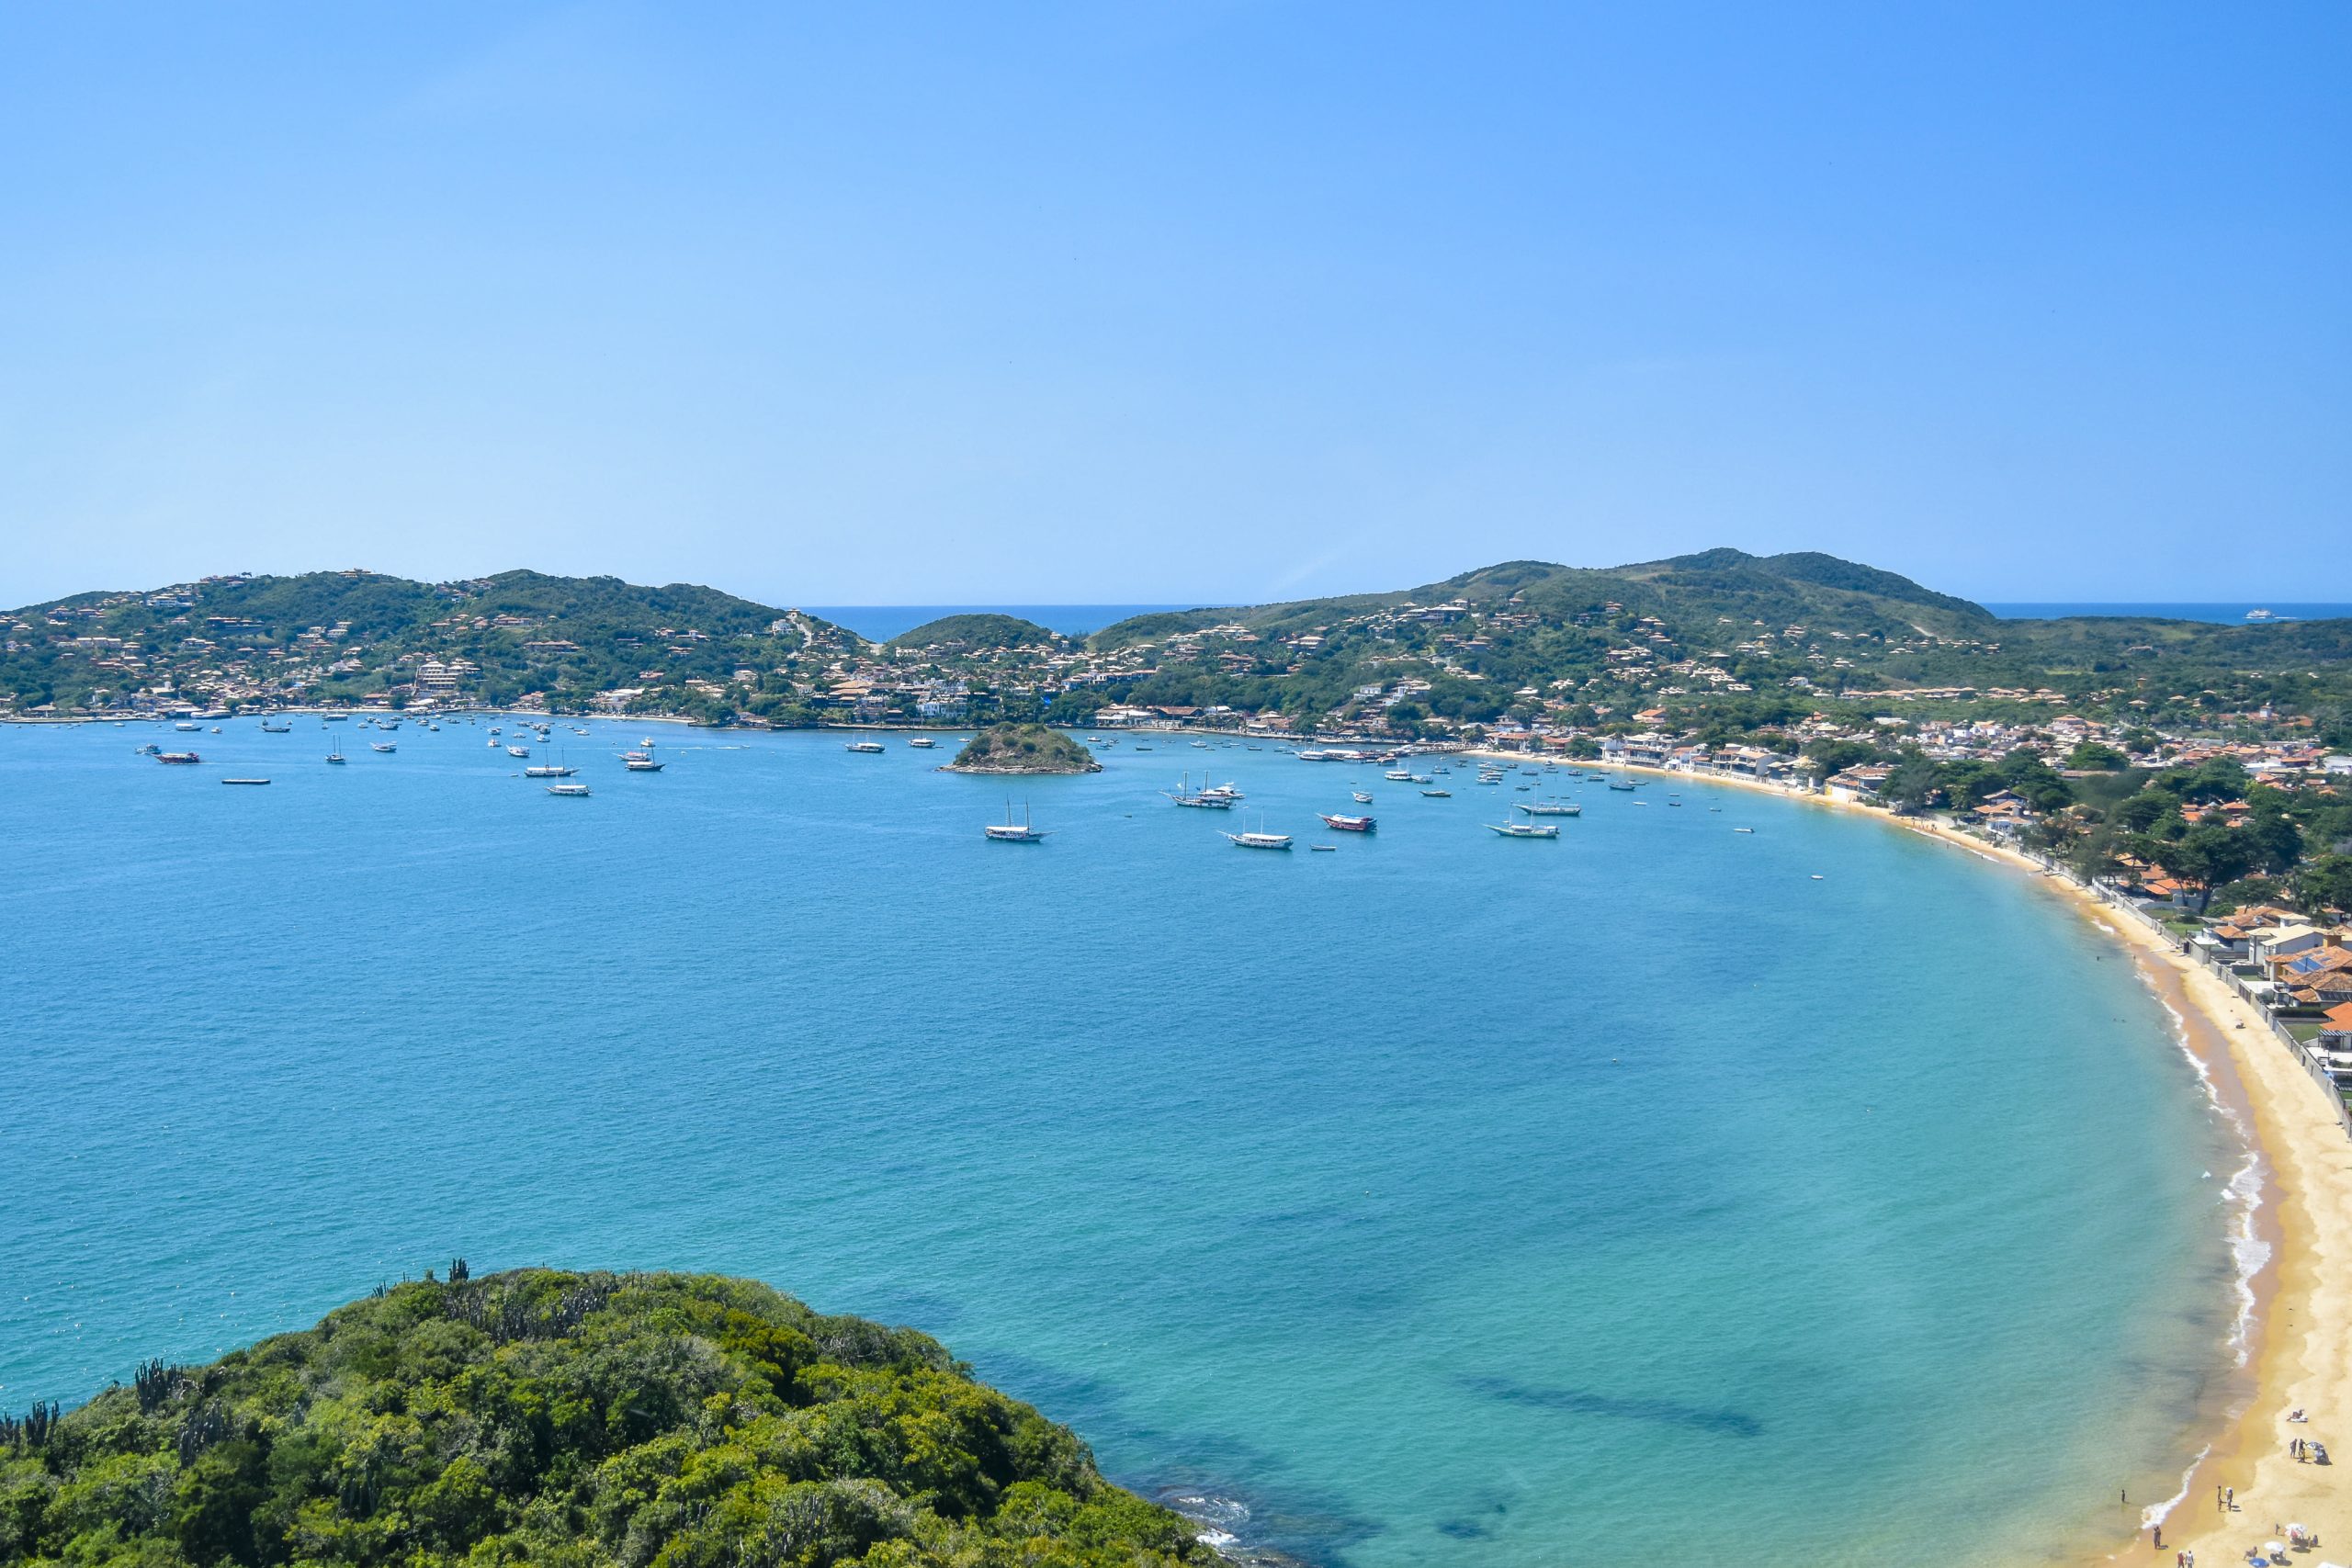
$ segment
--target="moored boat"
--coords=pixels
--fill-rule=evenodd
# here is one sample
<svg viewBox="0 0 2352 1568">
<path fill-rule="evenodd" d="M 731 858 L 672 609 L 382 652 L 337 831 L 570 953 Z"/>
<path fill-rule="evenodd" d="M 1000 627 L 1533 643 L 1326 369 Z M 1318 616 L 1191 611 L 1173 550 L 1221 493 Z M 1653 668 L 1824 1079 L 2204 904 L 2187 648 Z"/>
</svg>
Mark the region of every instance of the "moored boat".
<svg viewBox="0 0 2352 1568">
<path fill-rule="evenodd" d="M 845 744 L 844 750 L 850 752 L 856 753 L 876 754 L 884 752 L 886 749 L 879 741 L 858 741 Z"/>
<path fill-rule="evenodd" d="M 639 756 L 623 759 L 626 771 L 647 773 L 657 773 L 662 770 L 665 765 L 662 761 L 647 757 Z"/>
<path fill-rule="evenodd" d="M 1505 824 L 1483 824 L 1500 836 L 1523 839 L 1557 839 L 1561 830 L 1556 825 L 1524 823 L 1509 823 Z"/>
<path fill-rule="evenodd" d="M 1318 813 L 1319 818 L 1329 827 L 1336 830 L 1368 833 L 1376 829 L 1376 820 L 1372 815 L 1356 815 Z"/>
<path fill-rule="evenodd" d="M 1514 809 L 1533 816 L 1555 816 L 1580 817 L 1581 807 L 1579 804 L 1555 801 L 1539 801 L 1528 803 L 1515 803 Z"/>
<path fill-rule="evenodd" d="M 574 783 L 560 783 L 545 785 L 547 793 L 552 795 L 566 797 L 586 797 L 592 793 L 588 784 Z"/>
<path fill-rule="evenodd" d="M 1010 803 L 1008 799 L 1006 822 L 1000 825 L 985 825 L 984 837 L 990 841 L 1034 843 L 1042 842 L 1049 830 L 1035 829 L 1030 823 L 1028 807 L 1024 805 L 1022 822 L 1012 822 Z"/>
<path fill-rule="evenodd" d="M 1239 833 L 1227 833 L 1224 834 L 1235 846 L 1258 850 L 1289 851 L 1292 847 L 1292 838 L 1288 835 L 1246 830 Z"/>
<path fill-rule="evenodd" d="M 921 749 L 933 749 L 937 741 L 933 738 L 924 736 L 910 737 L 906 742 L 910 748 Z"/>
<path fill-rule="evenodd" d="M 201 758 L 198 753 L 192 751 L 162 751 L 157 754 L 157 761 L 166 764 L 187 765 L 201 762 Z"/>
<path fill-rule="evenodd" d="M 271 782 L 267 777 L 238 777 L 234 778 L 223 778 L 220 782 L 225 784 L 237 785 L 268 785 Z"/>
</svg>

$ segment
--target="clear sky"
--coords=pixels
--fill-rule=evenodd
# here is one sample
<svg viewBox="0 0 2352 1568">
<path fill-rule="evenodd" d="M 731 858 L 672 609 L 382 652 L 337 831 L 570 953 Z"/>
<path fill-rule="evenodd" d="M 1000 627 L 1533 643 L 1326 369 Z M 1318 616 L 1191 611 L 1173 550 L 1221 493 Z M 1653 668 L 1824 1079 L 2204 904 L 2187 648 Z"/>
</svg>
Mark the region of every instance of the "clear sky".
<svg viewBox="0 0 2352 1568">
<path fill-rule="evenodd" d="M 517 567 L 710 583 L 775 603 L 1227 602 L 1407 585 L 1512 557 L 1605 565 L 1723 544 L 1845 554 L 1981 599 L 2352 598 L 2352 4 L 1294 4 L 1219 0 L 1001 5 L 0 4 L 0 604 L 227 570 L 361 566 L 436 579 Z"/>
</svg>

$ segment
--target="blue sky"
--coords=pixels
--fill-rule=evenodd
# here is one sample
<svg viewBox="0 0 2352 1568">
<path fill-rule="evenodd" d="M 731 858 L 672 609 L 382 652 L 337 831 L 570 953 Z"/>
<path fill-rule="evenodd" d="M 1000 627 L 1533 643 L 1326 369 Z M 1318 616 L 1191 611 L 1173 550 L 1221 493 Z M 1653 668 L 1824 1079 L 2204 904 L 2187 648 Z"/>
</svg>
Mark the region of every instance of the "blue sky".
<svg viewBox="0 0 2352 1568">
<path fill-rule="evenodd" d="M 219 571 L 357 565 L 437 578 L 516 567 L 706 581 L 775 603 L 1209 602 L 1402 586 L 1513 557 L 1607 564 L 1713 546 L 1828 549 L 1988 599 L 2352 598 L 2352 6 L 2313 5 L 1042 4 L 1000 6 L 51 5 L 0 4 L 0 604 Z"/>
</svg>

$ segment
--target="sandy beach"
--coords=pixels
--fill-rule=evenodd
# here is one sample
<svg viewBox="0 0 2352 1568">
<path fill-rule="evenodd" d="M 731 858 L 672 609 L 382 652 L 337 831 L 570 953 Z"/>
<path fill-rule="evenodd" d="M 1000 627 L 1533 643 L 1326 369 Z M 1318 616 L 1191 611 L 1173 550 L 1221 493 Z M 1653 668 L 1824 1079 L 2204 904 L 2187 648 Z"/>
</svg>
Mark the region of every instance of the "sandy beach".
<svg viewBox="0 0 2352 1568">
<path fill-rule="evenodd" d="M 1610 769 L 1753 791 L 1851 814 L 1940 841 L 2041 881 L 2132 953 L 2157 995 L 2179 1021 L 2185 1045 L 2214 1072 L 2217 1095 L 2244 1116 L 2264 1167 L 2258 1221 L 2271 1259 L 2248 1281 L 2255 1297 L 2246 1342 L 2250 1392 L 2243 1379 L 2213 1430 L 2198 1433 L 2182 1457 L 2188 1469 L 2177 1501 L 2147 1509 L 2135 1537 L 2095 1548 L 2086 1562 L 2174 1562 L 2177 1551 L 2193 1551 L 2203 1568 L 2228 1568 L 2294 1523 L 2316 1531 L 2322 1547 L 2295 1556 L 2299 1563 L 2352 1562 L 2352 1485 L 2340 1478 L 2352 1460 L 2352 1146 L 2321 1088 L 2278 1042 L 2260 1012 L 2132 913 L 2111 908 L 2092 891 L 2019 853 L 1934 823 L 1758 781 L 1611 762 Z M 2325 1442 L 2337 1464 L 2300 1463 L 2287 1447 L 2297 1436 Z M 1521 753 L 1479 752 L 1499 761 L 1525 762 Z M 2233 1509 L 2222 1509 L 2221 1489 L 2234 1489 Z M 2217 1344 L 2215 1356 L 2233 1362 L 2234 1349 Z M 2162 1513 L 2162 1549 L 2149 1525 Z M 2288 1421 L 2297 1408 L 2308 1415 L 2304 1423 Z"/>
</svg>

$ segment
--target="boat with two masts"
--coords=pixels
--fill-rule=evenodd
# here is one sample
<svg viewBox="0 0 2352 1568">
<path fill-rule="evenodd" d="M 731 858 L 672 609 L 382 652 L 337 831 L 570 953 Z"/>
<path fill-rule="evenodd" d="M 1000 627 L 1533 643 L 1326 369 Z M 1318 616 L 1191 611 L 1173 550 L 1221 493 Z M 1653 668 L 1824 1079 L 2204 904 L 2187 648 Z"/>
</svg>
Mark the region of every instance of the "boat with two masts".
<svg viewBox="0 0 2352 1568">
<path fill-rule="evenodd" d="M 1011 804 L 1008 799 L 1006 820 L 1003 824 L 992 824 L 984 826 L 984 836 L 989 841 L 1031 843 L 1043 842 L 1049 830 L 1036 829 L 1031 824 L 1028 806 L 1024 804 L 1021 821 L 1015 824 L 1012 818 Z"/>
<path fill-rule="evenodd" d="M 1504 824 L 1483 824 L 1491 830 L 1503 837 L 1520 839 L 1545 839 L 1557 840 L 1561 831 L 1557 825 L 1512 822 Z"/>
</svg>

